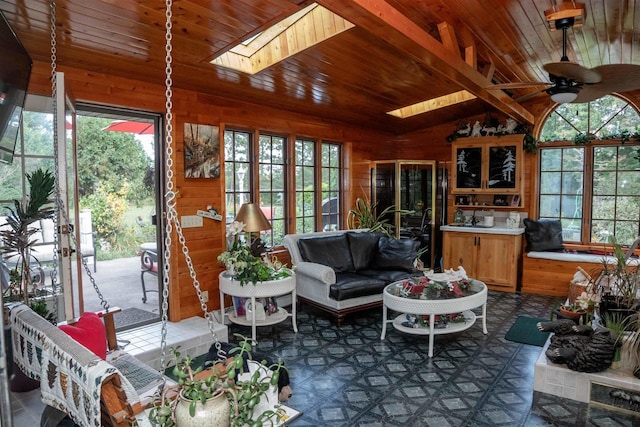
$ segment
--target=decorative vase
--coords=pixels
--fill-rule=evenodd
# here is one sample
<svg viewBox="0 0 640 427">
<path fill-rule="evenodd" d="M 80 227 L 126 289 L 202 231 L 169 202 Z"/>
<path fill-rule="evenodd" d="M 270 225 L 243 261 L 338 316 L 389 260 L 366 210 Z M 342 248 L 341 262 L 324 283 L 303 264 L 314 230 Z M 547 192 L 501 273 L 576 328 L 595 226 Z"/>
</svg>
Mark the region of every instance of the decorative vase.
<svg viewBox="0 0 640 427">
<path fill-rule="evenodd" d="M 179 427 L 205 427 L 210 426 L 229 427 L 230 423 L 230 407 L 229 402 L 224 392 L 207 399 L 204 404 L 198 401 L 195 407 L 195 413 L 193 418 L 188 411 L 192 401 L 183 397 L 181 392 L 175 409 L 176 425 Z"/>
</svg>

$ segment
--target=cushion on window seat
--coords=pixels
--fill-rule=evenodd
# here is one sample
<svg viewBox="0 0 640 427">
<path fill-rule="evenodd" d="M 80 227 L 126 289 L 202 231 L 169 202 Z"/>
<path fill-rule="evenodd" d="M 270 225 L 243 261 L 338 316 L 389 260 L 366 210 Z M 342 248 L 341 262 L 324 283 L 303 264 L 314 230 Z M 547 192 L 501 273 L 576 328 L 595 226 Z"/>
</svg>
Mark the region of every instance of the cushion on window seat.
<svg viewBox="0 0 640 427">
<path fill-rule="evenodd" d="M 525 250 L 526 252 L 535 251 L 546 251 L 559 250 L 563 249 L 562 225 L 560 220 L 532 220 L 526 217 L 523 221 L 525 228 L 525 236 L 527 244 Z"/>
<path fill-rule="evenodd" d="M 336 273 L 336 284 L 330 285 L 329 296 L 335 300 L 340 301 L 358 297 L 376 294 L 381 294 L 387 282 L 382 280 L 368 277 L 352 273 Z"/>
</svg>

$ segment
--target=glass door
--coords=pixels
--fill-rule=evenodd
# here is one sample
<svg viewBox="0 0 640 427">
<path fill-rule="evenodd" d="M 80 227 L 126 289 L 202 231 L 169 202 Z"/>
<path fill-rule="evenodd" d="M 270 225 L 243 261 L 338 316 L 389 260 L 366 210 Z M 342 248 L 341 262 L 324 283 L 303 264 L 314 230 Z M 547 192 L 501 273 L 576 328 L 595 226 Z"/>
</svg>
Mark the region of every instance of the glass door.
<svg viewBox="0 0 640 427">
<path fill-rule="evenodd" d="M 59 191 L 59 209 L 57 213 L 58 250 L 59 274 L 63 290 L 66 320 L 70 320 L 84 311 L 83 303 L 80 247 L 76 248 L 76 242 L 80 242 L 79 228 L 73 225 L 79 223 L 77 204 L 77 179 L 76 174 L 77 166 L 75 158 L 76 142 L 76 118 L 74 101 L 67 91 L 64 78 L 64 73 L 58 72 L 56 76 L 56 111 L 57 141 L 53 141 L 57 146 L 57 168 Z M 78 298 L 77 304 L 74 300 L 74 287 Z"/>
</svg>

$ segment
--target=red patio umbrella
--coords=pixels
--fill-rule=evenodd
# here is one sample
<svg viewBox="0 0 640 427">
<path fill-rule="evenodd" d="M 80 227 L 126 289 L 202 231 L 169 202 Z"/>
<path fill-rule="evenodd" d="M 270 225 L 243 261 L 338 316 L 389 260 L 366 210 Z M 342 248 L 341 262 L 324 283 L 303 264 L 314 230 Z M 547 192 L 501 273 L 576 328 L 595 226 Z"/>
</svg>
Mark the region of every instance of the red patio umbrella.
<svg viewBox="0 0 640 427">
<path fill-rule="evenodd" d="M 109 126 L 102 129 L 103 130 L 123 132 L 130 133 L 141 134 L 139 135 L 148 134 L 154 134 L 154 124 L 134 121 L 120 120 L 113 121 Z"/>
</svg>

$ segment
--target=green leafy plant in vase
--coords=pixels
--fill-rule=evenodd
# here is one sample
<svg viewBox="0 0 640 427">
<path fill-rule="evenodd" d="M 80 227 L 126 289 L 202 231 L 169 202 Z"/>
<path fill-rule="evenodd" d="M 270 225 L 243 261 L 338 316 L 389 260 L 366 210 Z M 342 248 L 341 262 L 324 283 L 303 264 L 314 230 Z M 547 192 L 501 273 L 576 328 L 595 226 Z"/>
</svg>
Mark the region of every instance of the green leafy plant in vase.
<svg viewBox="0 0 640 427">
<path fill-rule="evenodd" d="M 260 282 L 275 280 L 292 276 L 291 270 L 275 259 L 269 259 L 266 255 L 260 256 L 255 256 L 252 252 L 251 247 L 241 240 L 240 235 L 244 229 L 244 224 L 240 222 L 235 221 L 228 226 L 227 237 L 232 239 L 229 249 L 218 256 L 218 261 L 226 266 L 228 274 L 235 280 L 239 281 L 241 285 L 251 283 L 256 284 Z"/>
<path fill-rule="evenodd" d="M 277 395 L 266 405 L 261 404 L 270 390 L 276 390 L 281 369 L 285 369 L 281 362 L 273 366 L 268 366 L 262 362 L 251 363 L 258 368 L 248 376 L 243 369 L 245 358 L 251 362 L 251 348 L 256 343 L 252 339 L 236 334 L 240 339 L 238 346 L 230 350 L 227 359 L 214 362 L 206 370 L 203 366 L 193 367 L 193 359 L 189 356 L 182 356 L 178 348 L 170 348 L 176 363 L 172 371 L 177 380 L 177 384 L 166 387 L 156 399 L 149 416 L 152 423 L 159 427 L 170 427 L 178 425 L 189 424 L 189 417 L 194 418 L 197 423 L 204 419 L 208 425 L 241 427 L 246 426 L 266 426 L 278 424 L 279 419 Z M 212 415 L 201 413 L 201 408 L 207 401 L 224 396 L 221 402 L 227 406 L 221 409 L 224 419 L 214 422 Z"/>
</svg>

